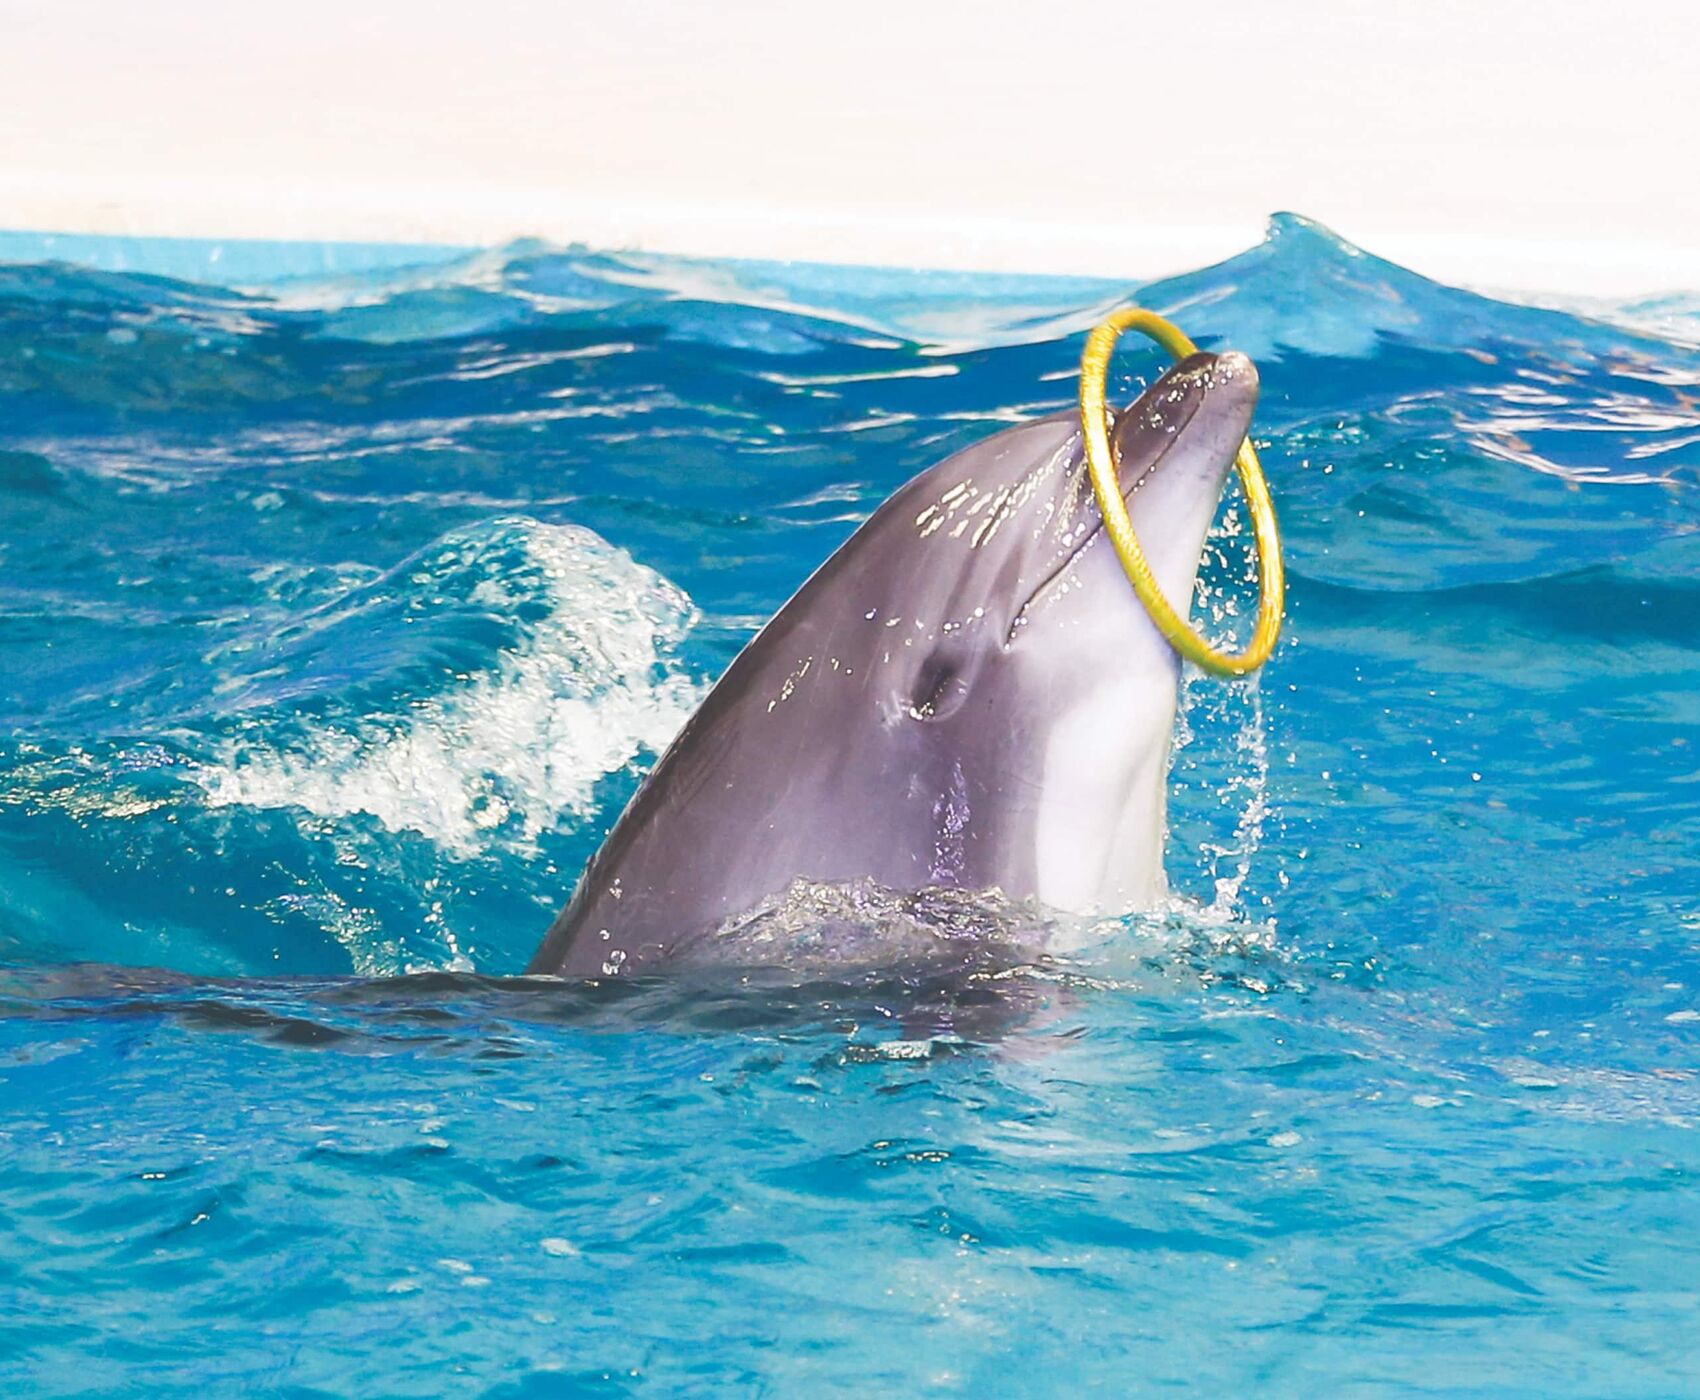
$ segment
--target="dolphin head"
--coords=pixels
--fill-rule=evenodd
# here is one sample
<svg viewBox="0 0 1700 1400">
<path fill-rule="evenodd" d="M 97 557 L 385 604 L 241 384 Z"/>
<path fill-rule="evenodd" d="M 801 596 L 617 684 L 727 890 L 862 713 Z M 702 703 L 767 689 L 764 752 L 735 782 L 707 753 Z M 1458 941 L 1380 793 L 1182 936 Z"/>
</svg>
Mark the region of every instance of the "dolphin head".
<svg viewBox="0 0 1700 1400">
<path fill-rule="evenodd" d="M 1137 598 L 1108 537 L 1087 476 L 1077 414 L 1070 412 L 1012 430 L 940 464 L 907 486 L 882 511 L 881 528 L 907 539 L 863 596 L 881 595 L 874 617 L 902 647 L 881 647 L 887 725 L 927 735 L 925 749 L 952 756 L 949 777 L 934 784 L 956 790 L 968 832 L 977 824 L 997 856 L 977 862 L 965 839 L 953 853 L 943 841 L 933 876 L 945 884 L 965 879 L 1080 913 L 1150 907 L 1165 891 L 1162 857 L 1168 764 L 1180 672 L 1179 659 Z M 1173 606 L 1185 613 L 1209 527 L 1258 397 L 1258 374 L 1245 355 L 1193 354 L 1167 372 L 1116 419 L 1110 436 L 1121 490 L 1154 575 Z"/>
<path fill-rule="evenodd" d="M 1162 864 L 1167 767 L 1181 668 L 1130 586 L 1106 533 L 1086 471 L 1078 413 L 1067 412 L 1005 430 L 928 469 L 890 497 L 815 574 L 736 659 L 632 801 L 533 962 L 533 970 L 589 972 L 652 963 L 800 882 L 831 883 L 868 879 L 897 891 L 939 886 L 988 891 L 1082 913 L 1150 907 L 1166 891 Z M 1185 613 L 1209 525 L 1257 398 L 1257 372 L 1242 354 L 1194 354 L 1167 372 L 1116 419 L 1111 436 L 1121 489 L 1154 574 L 1172 604 Z"/>
</svg>

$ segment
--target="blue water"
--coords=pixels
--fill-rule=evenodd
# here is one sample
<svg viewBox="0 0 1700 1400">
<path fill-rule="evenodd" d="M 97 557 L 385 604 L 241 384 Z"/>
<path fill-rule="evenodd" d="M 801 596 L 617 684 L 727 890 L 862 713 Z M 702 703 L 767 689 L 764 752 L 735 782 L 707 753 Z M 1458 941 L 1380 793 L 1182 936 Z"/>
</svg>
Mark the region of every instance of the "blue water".
<svg viewBox="0 0 1700 1400">
<path fill-rule="evenodd" d="M 205 1388 L 216 1394 L 1065 1394 L 1155 1389 L 1625 1395 L 1700 1393 L 1700 300 L 1537 310 L 1442 287 L 1287 217 L 1241 258 L 1152 286 L 715 264 L 520 246 L 411 267 L 232 254 L 241 290 L 89 261 L 0 264 L 0 1390 L 60 1395 Z M 1189 682 L 1173 782 L 1171 872 L 1181 900 L 1094 948 L 980 986 L 656 979 L 588 989 L 513 980 L 638 778 L 718 671 L 812 568 L 905 477 L 1002 425 L 1068 405 L 1084 329 L 1130 297 L 1258 360 L 1266 389 L 1257 429 L 1286 529 L 1292 608 L 1279 656 L 1252 687 Z M 1250 613 L 1243 535 L 1227 507 L 1200 605 L 1228 633 Z M 1158 370 L 1155 356 L 1129 346 L 1117 371 L 1123 397 Z M 152 265 L 219 277 L 218 260 L 188 249 Z"/>
</svg>

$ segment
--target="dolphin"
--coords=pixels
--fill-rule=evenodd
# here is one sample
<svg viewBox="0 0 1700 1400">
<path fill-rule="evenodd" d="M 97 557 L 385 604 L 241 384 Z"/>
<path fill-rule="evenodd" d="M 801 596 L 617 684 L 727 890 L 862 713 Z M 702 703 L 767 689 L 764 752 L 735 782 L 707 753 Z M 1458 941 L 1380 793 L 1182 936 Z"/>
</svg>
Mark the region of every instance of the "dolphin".
<svg viewBox="0 0 1700 1400">
<path fill-rule="evenodd" d="M 1004 430 L 944 460 L 902 486 L 825 562 L 732 663 L 631 800 L 532 959 L 528 973 L 598 978 L 652 968 L 674 957 L 712 958 L 717 932 L 798 882 L 833 884 L 870 880 L 885 890 L 990 892 L 1072 913 L 1118 913 L 1153 907 L 1167 893 L 1163 859 L 1168 767 L 1181 666 L 1177 655 L 1148 619 L 1113 552 L 1086 473 L 1078 413 L 1064 412 Z M 1191 354 L 1116 417 L 1111 435 L 1120 485 L 1152 568 L 1167 597 L 1185 607 L 1226 475 L 1252 420 L 1259 378 L 1243 354 Z"/>
</svg>

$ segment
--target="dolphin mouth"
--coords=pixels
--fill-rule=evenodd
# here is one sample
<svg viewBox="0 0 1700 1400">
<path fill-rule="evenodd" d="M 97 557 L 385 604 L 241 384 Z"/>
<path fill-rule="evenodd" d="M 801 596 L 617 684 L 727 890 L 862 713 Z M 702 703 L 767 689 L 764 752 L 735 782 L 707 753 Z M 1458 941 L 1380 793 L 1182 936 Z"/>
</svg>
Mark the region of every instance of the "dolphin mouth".
<svg viewBox="0 0 1700 1400">
<path fill-rule="evenodd" d="M 1105 531 L 1106 523 L 1100 511 L 1097 520 L 1092 527 L 1044 576 L 1023 602 L 1011 627 L 1011 636 L 1024 618 L 1027 610 L 1077 562 L 1085 552 Z M 1124 502 L 1129 502 L 1133 494 L 1148 476 L 1161 464 L 1173 445 L 1172 440 L 1155 456 L 1145 463 L 1123 483 L 1121 492 Z M 1117 461 L 1118 479 L 1120 465 Z"/>
<path fill-rule="evenodd" d="M 1029 610 L 1063 579 L 1085 553 L 1105 532 L 1105 521 L 1088 486 L 1086 494 L 1096 519 L 1093 525 L 1042 577 L 1016 610 L 1005 638 L 1006 647 L 1014 642 L 1027 621 Z M 1185 418 L 1173 425 L 1171 431 L 1157 452 L 1123 475 L 1124 460 L 1117 450 L 1115 466 L 1123 500 L 1130 503 L 1133 494 L 1150 475 L 1157 470 L 1181 438 L 1202 404 L 1201 399 L 1189 405 Z M 1116 430 L 1120 428 L 1123 418 L 1138 411 L 1144 401 L 1143 396 L 1117 416 Z M 1112 429 L 1112 443 L 1116 445 L 1116 432 Z M 1080 470 L 1085 474 L 1084 458 Z"/>
</svg>

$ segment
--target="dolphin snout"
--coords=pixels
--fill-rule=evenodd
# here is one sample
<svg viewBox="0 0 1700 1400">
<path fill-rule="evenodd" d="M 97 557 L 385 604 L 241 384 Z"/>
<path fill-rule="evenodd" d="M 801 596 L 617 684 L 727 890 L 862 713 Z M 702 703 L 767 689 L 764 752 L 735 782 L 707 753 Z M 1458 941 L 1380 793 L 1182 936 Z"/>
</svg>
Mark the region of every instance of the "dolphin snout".
<svg viewBox="0 0 1700 1400">
<path fill-rule="evenodd" d="M 1250 427 L 1260 391 L 1259 375 L 1253 362 L 1241 352 L 1231 350 L 1212 357 L 1209 364 L 1201 369 L 1201 398 L 1184 433 L 1187 440 L 1183 456 L 1195 472 L 1219 484 L 1229 470 Z"/>
<path fill-rule="evenodd" d="M 1166 596 L 1179 608 L 1190 595 L 1206 536 L 1241 445 L 1250 428 L 1259 393 L 1259 376 L 1251 360 L 1236 350 L 1187 358 L 1176 372 L 1184 420 L 1145 429 L 1138 434 L 1149 456 L 1154 445 L 1157 451 L 1136 489 L 1126 493 L 1133 525 L 1144 546 L 1147 559 Z"/>
<path fill-rule="evenodd" d="M 1259 376 L 1251 359 L 1236 350 L 1217 354 L 1199 352 L 1185 358 L 1120 415 L 1111 437 L 1120 483 L 1131 504 L 1146 477 L 1189 475 L 1203 482 L 1220 481 L 1232 463 L 1250 423 L 1259 393 Z"/>
<path fill-rule="evenodd" d="M 1231 350 L 1216 355 L 1210 370 L 1206 395 L 1216 407 L 1235 416 L 1242 412 L 1248 421 L 1255 408 L 1260 391 L 1260 379 L 1255 364 L 1242 352 Z"/>
<path fill-rule="evenodd" d="M 1227 350 L 1215 356 L 1212 371 L 1215 391 L 1224 392 L 1249 393 L 1254 401 L 1260 387 L 1258 373 L 1255 365 L 1248 356 L 1236 350 Z"/>
</svg>

